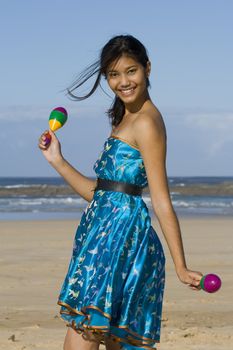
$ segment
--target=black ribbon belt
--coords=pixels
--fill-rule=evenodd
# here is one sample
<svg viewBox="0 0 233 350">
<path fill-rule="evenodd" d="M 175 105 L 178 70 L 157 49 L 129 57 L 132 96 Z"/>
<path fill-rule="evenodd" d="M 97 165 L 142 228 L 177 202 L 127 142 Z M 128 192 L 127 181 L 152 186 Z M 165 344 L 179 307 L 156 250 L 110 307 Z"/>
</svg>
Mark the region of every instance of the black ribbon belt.
<svg viewBox="0 0 233 350">
<path fill-rule="evenodd" d="M 101 190 L 107 190 L 105 191 L 111 190 L 109 191 L 123 192 L 127 194 L 134 195 L 141 195 L 142 193 L 143 188 L 139 186 L 133 184 L 115 181 L 105 179 L 97 178 L 97 185 L 94 190 L 94 191 Z"/>
</svg>

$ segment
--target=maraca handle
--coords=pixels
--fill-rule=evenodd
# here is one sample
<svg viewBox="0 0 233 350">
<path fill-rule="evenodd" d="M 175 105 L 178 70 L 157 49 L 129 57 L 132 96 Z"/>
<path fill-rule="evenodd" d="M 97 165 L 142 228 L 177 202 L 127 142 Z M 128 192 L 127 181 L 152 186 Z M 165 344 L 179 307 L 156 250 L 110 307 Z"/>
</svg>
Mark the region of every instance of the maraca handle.
<svg viewBox="0 0 233 350">
<path fill-rule="evenodd" d="M 200 286 L 202 290 L 205 290 L 204 283 L 205 276 L 203 275 L 200 281 Z"/>
<path fill-rule="evenodd" d="M 45 146 L 49 145 L 51 141 L 51 136 L 49 132 L 46 132 L 44 135 L 46 139 L 45 140 Z"/>
</svg>

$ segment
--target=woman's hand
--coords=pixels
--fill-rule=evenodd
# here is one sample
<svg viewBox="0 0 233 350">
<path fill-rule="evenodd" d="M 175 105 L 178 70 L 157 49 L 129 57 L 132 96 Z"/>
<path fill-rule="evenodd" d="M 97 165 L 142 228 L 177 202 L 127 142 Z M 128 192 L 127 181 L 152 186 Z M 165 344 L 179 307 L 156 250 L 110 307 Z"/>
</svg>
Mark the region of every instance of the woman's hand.
<svg viewBox="0 0 233 350">
<path fill-rule="evenodd" d="M 53 165 L 55 165 L 57 162 L 62 161 L 63 158 L 61 152 L 61 148 L 60 143 L 57 138 L 55 134 L 50 130 L 48 131 L 46 131 L 40 136 L 38 146 L 41 150 L 44 156 L 47 160 L 47 161 Z M 51 137 L 51 141 L 46 146 L 46 136 L 44 136 L 48 133 L 49 133 Z"/>
<path fill-rule="evenodd" d="M 192 289 L 197 291 L 201 289 L 200 285 L 200 281 L 203 275 L 201 272 L 197 271 L 193 271 L 186 268 L 180 269 L 182 270 L 177 271 L 177 275 L 181 282 L 188 285 L 188 287 Z"/>
</svg>

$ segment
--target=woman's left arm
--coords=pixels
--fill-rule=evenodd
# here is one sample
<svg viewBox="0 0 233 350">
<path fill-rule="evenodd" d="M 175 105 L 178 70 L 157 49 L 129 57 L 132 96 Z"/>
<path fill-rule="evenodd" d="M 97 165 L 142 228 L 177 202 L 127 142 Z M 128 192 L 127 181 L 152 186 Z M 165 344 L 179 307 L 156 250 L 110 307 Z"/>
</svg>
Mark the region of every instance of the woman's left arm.
<svg viewBox="0 0 233 350">
<path fill-rule="evenodd" d="M 153 208 L 156 215 L 169 248 L 175 267 L 177 275 L 182 282 L 189 285 L 190 289 L 199 290 L 200 288 L 199 284 L 202 276 L 201 272 L 189 270 L 186 264 L 181 232 L 178 220 L 171 201 L 167 177 L 166 170 L 166 129 L 161 115 L 158 113 L 154 115 L 141 115 L 135 122 L 133 128 L 134 135 L 145 165 L 149 189 Z"/>
</svg>

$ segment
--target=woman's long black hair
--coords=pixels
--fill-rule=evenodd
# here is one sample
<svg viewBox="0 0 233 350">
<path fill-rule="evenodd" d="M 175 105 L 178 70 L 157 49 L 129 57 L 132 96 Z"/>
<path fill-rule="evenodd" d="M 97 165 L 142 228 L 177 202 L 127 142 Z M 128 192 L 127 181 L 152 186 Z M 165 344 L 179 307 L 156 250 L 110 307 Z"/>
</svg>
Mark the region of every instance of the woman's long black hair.
<svg viewBox="0 0 233 350">
<path fill-rule="evenodd" d="M 111 63 L 118 59 L 123 55 L 126 55 L 133 58 L 141 64 L 145 68 L 147 67 L 147 63 L 149 60 L 146 49 L 142 43 L 137 39 L 130 35 L 120 35 L 114 37 L 108 41 L 106 45 L 102 49 L 100 55 L 100 59 L 93 64 L 88 67 L 80 74 L 78 78 L 67 90 L 70 97 L 78 101 L 83 100 L 91 96 L 95 91 L 100 84 L 101 78 L 103 75 L 106 79 L 107 69 Z M 117 126 L 121 121 L 125 112 L 124 104 L 118 96 L 116 95 L 110 108 L 107 112 L 107 114 L 110 119 L 112 126 Z M 90 91 L 86 95 L 82 96 L 76 96 L 73 92 L 80 87 L 89 79 L 97 73 L 97 77 Z M 151 86 L 147 77 L 147 87 Z"/>
</svg>

